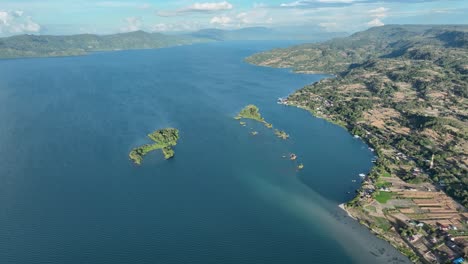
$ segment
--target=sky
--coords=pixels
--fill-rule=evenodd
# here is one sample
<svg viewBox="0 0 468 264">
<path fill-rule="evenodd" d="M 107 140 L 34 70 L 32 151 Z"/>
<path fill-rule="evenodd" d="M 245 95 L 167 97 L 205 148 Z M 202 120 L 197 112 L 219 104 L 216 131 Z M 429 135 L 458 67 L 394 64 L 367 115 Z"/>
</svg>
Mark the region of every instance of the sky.
<svg viewBox="0 0 468 264">
<path fill-rule="evenodd" d="M 218 1 L 214 0 L 200 1 L 176 0 L 168 1 L 154 0 L 0 0 L 0 37 L 19 34 L 79 34 L 84 33 L 105 34 L 143 30 L 150 32 L 181 32 L 194 31 L 205 28 L 233 29 L 257 26 L 276 28 L 309 28 L 314 31 L 337 32 L 353 32 L 376 26 L 388 24 L 468 24 L 468 0 L 297 0 L 238 0 Z"/>
</svg>

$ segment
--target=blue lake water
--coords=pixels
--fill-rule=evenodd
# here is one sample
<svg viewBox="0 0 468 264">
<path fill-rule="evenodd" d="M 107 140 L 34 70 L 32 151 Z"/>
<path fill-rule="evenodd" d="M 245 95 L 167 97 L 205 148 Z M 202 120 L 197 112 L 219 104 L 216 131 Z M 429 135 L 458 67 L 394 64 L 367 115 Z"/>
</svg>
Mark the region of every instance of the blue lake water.
<svg viewBox="0 0 468 264">
<path fill-rule="evenodd" d="M 244 63 L 242 59 L 253 53 L 289 43 L 232 42 L 207 44 L 163 49 L 101 53 L 78 57 L 6 60 L 0 62 L 0 225 L 0 263 L 113 263 L 166 263 L 170 264 L 245 263 L 409 263 L 406 259 L 385 242 L 376 238 L 341 211 L 337 205 L 352 198 L 352 193 L 359 185 L 359 173 L 369 171 L 373 155 L 361 141 L 355 139 L 343 129 L 311 115 L 306 111 L 276 104 L 276 99 L 326 76 L 294 74 L 287 70 L 258 67 Z M 128 152 L 134 147 L 149 142 L 146 135 L 156 129 L 175 126 L 181 133 L 174 160 L 165 161 L 159 151 L 149 154 L 139 168 L 128 160 Z M 267 121 L 290 134 L 291 139 L 286 141 L 276 138 L 272 131 L 252 121 L 245 128 L 232 117 L 247 104 L 257 104 Z M 297 164 L 282 157 L 295 152 L 306 168 L 297 172 Z M 254 137 L 249 133 L 254 130 L 260 133 Z"/>
</svg>

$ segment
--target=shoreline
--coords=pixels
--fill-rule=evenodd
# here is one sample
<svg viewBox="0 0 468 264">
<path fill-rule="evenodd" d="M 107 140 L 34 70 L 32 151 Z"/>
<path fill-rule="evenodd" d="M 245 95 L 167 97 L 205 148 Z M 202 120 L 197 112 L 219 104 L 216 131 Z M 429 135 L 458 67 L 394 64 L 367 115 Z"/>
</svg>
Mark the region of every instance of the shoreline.
<svg viewBox="0 0 468 264">
<path fill-rule="evenodd" d="M 342 209 L 342 210 L 346 212 L 349 217 L 357 221 L 358 221 L 358 218 L 355 217 L 350 213 L 351 212 L 347 210 L 346 207 L 345 203 L 341 203 L 343 204 L 339 204 L 338 207 Z"/>
<path fill-rule="evenodd" d="M 356 190 L 356 194 L 353 199 L 352 199 L 347 202 L 338 205 L 338 207 L 344 211 L 351 218 L 356 221 L 361 225 L 367 228 L 371 234 L 382 240 L 387 242 L 399 252 L 406 257 L 413 263 L 419 264 L 420 263 L 427 263 L 413 248 L 408 246 L 406 242 L 399 236 L 398 232 L 394 231 L 397 236 L 391 236 L 391 234 L 386 234 L 380 231 L 375 229 L 370 225 L 374 224 L 367 219 L 360 218 L 357 214 L 353 214 L 352 210 L 349 209 L 347 205 L 360 198 L 360 192 L 364 186 L 367 181 L 362 181 L 360 187 Z M 287 101 L 284 105 L 298 108 L 307 111 L 312 115 L 317 118 L 319 118 L 338 126 L 344 128 L 351 136 L 352 134 L 346 125 L 347 124 L 342 124 L 329 119 L 328 117 L 320 115 L 311 110 L 307 108 Z M 360 139 L 370 148 L 376 149 L 374 153 L 376 158 L 379 159 L 379 152 L 376 146 L 372 144 L 365 138 L 361 137 Z M 352 207 L 365 212 L 365 206 L 359 204 Z M 375 163 L 368 174 L 369 176 L 377 167 Z M 414 255 L 418 256 L 418 259 L 414 260 Z M 326 79 L 334 78 L 335 77 L 323 78 Z M 291 95 L 289 95 L 285 98 L 287 98 Z M 299 91 L 297 90 L 292 93 Z"/>
</svg>

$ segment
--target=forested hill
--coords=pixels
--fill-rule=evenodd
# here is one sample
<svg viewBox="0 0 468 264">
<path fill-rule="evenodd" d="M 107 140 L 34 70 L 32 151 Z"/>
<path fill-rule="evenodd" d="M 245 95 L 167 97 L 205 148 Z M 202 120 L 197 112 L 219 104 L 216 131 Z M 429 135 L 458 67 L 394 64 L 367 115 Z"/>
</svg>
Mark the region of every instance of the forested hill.
<svg viewBox="0 0 468 264">
<path fill-rule="evenodd" d="M 135 31 L 135 32 L 107 35 L 100 35 L 86 34 L 66 36 L 28 35 L 21 35 L 5 38 L 0 38 L 0 58 L 35 57 L 69 56 L 82 55 L 95 51 L 125 50 L 132 49 L 148 49 L 190 44 L 209 40 L 187 36 L 173 36 L 156 33 L 149 33 L 142 31 Z"/>
<path fill-rule="evenodd" d="M 466 49 L 468 45 L 468 25 L 452 26 L 426 26 L 410 25 L 406 26 L 394 25 L 378 27 L 356 33 L 348 37 L 335 39 L 317 44 L 305 44 L 283 49 L 278 49 L 254 55 L 247 60 L 252 63 L 267 66 L 291 68 L 299 72 L 308 72 L 339 73 L 347 70 L 353 64 L 359 64 L 374 58 L 397 58 L 420 59 L 431 59 L 435 61 L 440 57 L 451 60 L 458 49 Z M 447 56 L 440 54 L 448 50 L 452 53 Z"/>
<path fill-rule="evenodd" d="M 82 55 L 95 51 L 104 51 L 138 49 L 150 49 L 190 44 L 204 42 L 222 41 L 271 40 L 287 40 L 302 41 L 306 39 L 312 41 L 316 41 L 347 35 L 342 32 L 324 32 L 301 30 L 296 29 L 292 31 L 284 29 L 280 30 L 262 27 L 250 27 L 233 30 L 209 29 L 204 29 L 190 33 L 169 34 L 151 33 L 139 31 L 109 35 L 101 35 L 85 34 L 65 36 L 37 35 L 21 35 L 10 37 L 0 38 L 0 59 L 8 58 L 37 57 L 69 56 Z"/>
<path fill-rule="evenodd" d="M 385 171 L 391 173 L 410 183 L 433 182 L 467 207 L 468 201 L 468 25 L 452 26 L 410 26 L 391 25 L 369 29 L 347 37 L 316 44 L 308 44 L 256 54 L 246 60 L 253 64 L 275 67 L 287 67 L 299 72 L 316 72 L 337 74 L 336 78 L 326 79 L 306 87 L 289 96 L 288 100 L 289 104 L 305 108 L 317 115 L 341 124 L 354 133 L 361 136 L 377 150 L 379 158 L 375 178 Z M 423 173 L 414 173 L 414 169 L 422 169 Z"/>
</svg>

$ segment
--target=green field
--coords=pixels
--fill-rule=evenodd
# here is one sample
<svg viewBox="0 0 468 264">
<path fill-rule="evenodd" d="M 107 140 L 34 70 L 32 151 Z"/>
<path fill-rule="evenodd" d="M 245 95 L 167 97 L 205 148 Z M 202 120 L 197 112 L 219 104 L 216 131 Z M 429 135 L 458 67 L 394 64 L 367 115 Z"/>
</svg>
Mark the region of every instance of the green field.
<svg viewBox="0 0 468 264">
<path fill-rule="evenodd" d="M 393 197 L 393 193 L 389 192 L 384 192 L 380 191 L 375 197 L 375 198 L 379 203 L 384 204 L 388 202 L 388 200 L 392 199 Z"/>
</svg>

